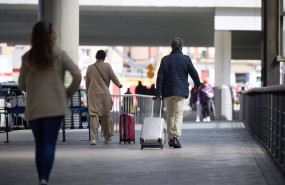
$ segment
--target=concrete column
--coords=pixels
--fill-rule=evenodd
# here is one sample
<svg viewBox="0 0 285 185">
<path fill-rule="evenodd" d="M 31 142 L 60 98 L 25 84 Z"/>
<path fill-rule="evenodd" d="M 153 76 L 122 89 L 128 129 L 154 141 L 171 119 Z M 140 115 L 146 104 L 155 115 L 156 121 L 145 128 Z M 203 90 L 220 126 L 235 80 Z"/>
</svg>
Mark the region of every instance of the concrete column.
<svg viewBox="0 0 285 185">
<path fill-rule="evenodd" d="M 214 41 L 215 49 L 215 84 L 216 88 L 218 86 L 225 85 L 229 87 L 230 85 L 231 64 L 231 31 L 215 31 Z"/>
<path fill-rule="evenodd" d="M 53 25 L 54 30 L 57 35 L 57 40 L 56 45 L 67 53 L 70 58 L 78 65 L 78 57 L 79 35 L 79 0 L 39 0 L 39 20 L 46 20 L 50 21 Z M 66 75 L 66 85 L 70 84 L 71 78 L 70 80 L 70 75 Z"/>
<path fill-rule="evenodd" d="M 79 34 L 79 0 L 39 0 L 39 20 L 47 20 L 51 22 L 55 31 L 57 35 L 57 45 L 62 49 L 67 52 L 67 53 L 73 60 L 77 65 L 78 61 L 78 56 Z"/>
<path fill-rule="evenodd" d="M 276 85 L 280 83 L 280 63 L 276 61 L 276 57 L 278 54 L 278 42 L 279 44 L 278 37 L 278 10 L 279 12 L 278 4 L 279 6 L 278 0 L 262 0 L 262 55 L 262 86 L 265 86 Z"/>
</svg>

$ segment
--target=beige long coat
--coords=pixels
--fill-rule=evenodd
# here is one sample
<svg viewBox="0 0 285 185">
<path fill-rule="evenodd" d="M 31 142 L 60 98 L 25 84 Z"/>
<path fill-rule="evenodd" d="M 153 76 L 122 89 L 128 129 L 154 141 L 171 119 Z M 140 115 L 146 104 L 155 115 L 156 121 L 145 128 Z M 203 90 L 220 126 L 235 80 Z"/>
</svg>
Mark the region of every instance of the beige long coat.
<svg viewBox="0 0 285 185">
<path fill-rule="evenodd" d="M 88 93 L 88 109 L 89 115 L 95 115 L 100 116 L 105 115 L 109 115 L 112 108 L 112 102 L 111 95 L 109 91 L 110 81 L 112 81 L 115 85 L 119 87 L 121 85 L 118 79 L 115 75 L 109 63 L 104 63 L 104 60 L 98 60 L 94 63 L 96 64 L 89 65 L 86 74 L 86 89 Z M 100 71 L 102 75 L 102 77 L 96 67 L 97 66 Z M 106 80 L 107 84 L 105 82 Z"/>
<path fill-rule="evenodd" d="M 30 66 L 29 62 L 27 58 L 29 51 L 23 55 L 22 60 L 22 64 L 18 81 L 18 85 L 20 89 L 27 92 L 27 100 L 25 112 L 25 119 L 30 120 L 41 118 L 58 116 L 62 116 L 68 113 L 69 109 L 67 103 L 67 98 L 72 96 L 78 88 L 81 81 L 81 74 L 78 68 L 74 63 L 67 55 L 66 53 L 58 48 L 54 47 L 53 50 L 53 54 L 55 58 L 52 66 L 46 69 L 41 70 L 37 70 Z M 69 71 L 73 79 L 71 85 L 65 90 L 64 83 L 64 77 L 65 71 Z"/>
</svg>

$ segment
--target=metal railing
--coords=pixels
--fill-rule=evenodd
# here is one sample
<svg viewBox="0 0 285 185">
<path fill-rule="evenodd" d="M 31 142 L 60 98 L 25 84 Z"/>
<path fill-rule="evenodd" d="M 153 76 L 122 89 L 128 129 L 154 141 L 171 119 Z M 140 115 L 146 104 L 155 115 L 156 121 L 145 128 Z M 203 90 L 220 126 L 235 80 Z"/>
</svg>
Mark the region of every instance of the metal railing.
<svg viewBox="0 0 285 185">
<path fill-rule="evenodd" d="M 115 127 L 115 131 L 118 131 L 119 119 L 119 115 L 123 113 L 129 114 L 133 114 L 135 119 L 135 123 L 138 124 L 142 124 L 145 117 L 151 116 L 152 111 L 153 109 L 153 116 L 159 116 L 160 108 L 160 102 L 156 101 L 152 101 L 154 96 L 147 95 L 131 94 L 125 94 L 123 95 L 112 95 L 113 103 L 113 108 L 111 112 L 111 116 Z M 166 118 L 165 117 L 164 104 L 163 102 L 162 113 L 162 117 Z"/>
<path fill-rule="evenodd" d="M 1 124 L 0 126 L 4 128 L 6 133 L 6 142 L 9 143 L 9 132 L 15 129 L 19 128 L 19 125 L 15 124 L 13 119 L 18 117 L 22 119 L 22 123 L 23 121 L 27 122 L 27 120 L 24 120 L 24 115 L 26 104 L 26 96 L 27 96 L 25 92 L 17 89 L 13 89 L 9 90 L 0 90 L 0 118 Z M 82 114 L 88 112 L 87 105 L 84 100 L 84 97 L 86 97 L 86 91 L 81 89 L 77 89 L 79 90 L 74 94 L 72 98 L 68 99 L 68 105 L 70 109 L 70 114 L 65 116 L 61 127 L 63 134 L 63 141 L 65 141 L 65 132 L 66 126 L 69 128 L 83 128 L 82 119 Z M 78 119 L 76 125 L 74 122 L 74 118 L 76 114 Z M 23 128 L 29 128 L 29 125 L 28 124 Z M 90 125 L 88 124 L 86 128 Z"/>
<path fill-rule="evenodd" d="M 124 95 L 112 95 L 113 103 L 113 107 L 111 111 L 111 116 L 114 123 L 116 133 L 119 129 L 119 118 L 120 114 L 124 113 L 129 114 L 133 114 L 135 119 L 135 124 L 141 124 L 144 118 L 151 115 L 153 106 L 154 117 L 159 115 L 160 105 L 158 102 L 151 100 L 155 96 L 141 95 L 126 94 Z M 6 142 L 9 142 L 9 132 L 16 128 L 13 124 L 13 115 L 21 115 L 22 120 L 24 120 L 24 115 L 26 103 L 26 95 L 23 91 L 17 90 L 0 90 L 0 118 L 5 119 L 1 121 L 4 123 L 0 126 L 4 128 L 7 136 L 6 138 Z M 68 105 L 70 109 L 70 114 L 66 115 L 61 127 L 62 131 L 62 140 L 66 142 L 66 136 L 65 129 L 79 129 L 90 128 L 90 119 L 88 114 L 87 101 L 87 95 L 86 90 L 78 89 L 78 91 L 74 94 L 72 98 L 68 99 Z M 83 113 L 86 117 L 87 121 L 83 123 L 82 119 Z M 164 111 L 162 111 L 162 116 L 165 117 Z M 21 128 L 29 128 L 28 124 L 27 122 L 27 126 Z M 89 131 L 89 140 L 90 138 L 90 129 Z"/>
<path fill-rule="evenodd" d="M 271 86 L 259 88 L 255 88 L 247 92 L 241 93 L 241 99 L 240 120 L 244 122 L 249 129 L 249 130 L 260 142 L 264 147 L 283 169 L 285 171 L 285 85 L 278 85 L 274 86 Z"/>
<path fill-rule="evenodd" d="M 14 127 L 13 123 L 15 123 L 13 121 L 9 121 L 9 118 L 12 118 L 12 115 L 17 115 L 22 114 L 25 112 L 26 100 L 26 94 L 19 90 L 1 90 L 0 93 L 0 100 L 1 104 L 0 109 L 0 119 L 2 125 L 2 118 L 4 118 L 3 121 L 3 123 L 5 123 L 6 141 L 7 142 L 9 142 L 9 136 L 8 132 L 10 131 L 12 127 Z"/>
</svg>

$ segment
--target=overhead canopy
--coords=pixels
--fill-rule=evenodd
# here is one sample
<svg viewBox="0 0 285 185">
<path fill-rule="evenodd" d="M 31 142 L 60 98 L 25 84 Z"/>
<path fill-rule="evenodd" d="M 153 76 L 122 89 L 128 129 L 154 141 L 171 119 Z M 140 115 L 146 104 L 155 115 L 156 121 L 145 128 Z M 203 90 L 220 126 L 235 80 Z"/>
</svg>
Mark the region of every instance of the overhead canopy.
<svg viewBox="0 0 285 185">
<path fill-rule="evenodd" d="M 205 47 L 214 47 L 214 24 L 215 8 L 179 7 L 120 7 L 98 6 L 80 6 L 80 45 L 98 45 L 121 46 L 169 46 L 173 37 L 182 37 L 186 46 Z M 0 42 L 11 44 L 29 44 L 32 27 L 38 19 L 38 9 L 37 5 L 15 5 L 1 4 L 0 9 Z M 232 59 L 260 59 L 260 31 L 232 31 Z"/>
</svg>

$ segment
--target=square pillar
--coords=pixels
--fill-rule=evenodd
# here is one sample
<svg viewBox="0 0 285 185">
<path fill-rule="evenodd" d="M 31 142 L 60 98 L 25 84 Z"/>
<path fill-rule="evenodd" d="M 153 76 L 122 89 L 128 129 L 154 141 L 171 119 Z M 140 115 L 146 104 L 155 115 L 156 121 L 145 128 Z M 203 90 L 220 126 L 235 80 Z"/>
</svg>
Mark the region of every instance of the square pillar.
<svg viewBox="0 0 285 185">
<path fill-rule="evenodd" d="M 230 83 L 231 65 L 231 48 L 232 44 L 231 37 L 231 31 L 220 31 L 216 30 L 215 33 L 214 39 L 215 51 L 215 86 L 219 86 L 224 85 L 230 87 Z"/>
<path fill-rule="evenodd" d="M 65 51 L 72 60 L 77 64 L 78 62 L 78 57 L 79 35 L 79 0 L 39 0 L 39 10 L 38 14 L 39 16 L 39 20 L 45 20 L 50 21 L 53 25 L 54 31 L 56 32 L 57 38 L 56 43 L 58 47 Z"/>
<path fill-rule="evenodd" d="M 53 24 L 53 28 L 55 32 L 57 37 L 56 41 L 56 45 L 61 49 L 65 51 L 70 58 L 72 59 L 75 64 L 78 64 L 78 57 L 79 35 L 79 0 L 39 0 L 39 9 L 38 14 L 39 20 L 45 20 L 49 21 Z M 65 85 L 67 86 L 71 83 L 72 79 L 70 74 L 66 71 L 65 78 Z"/>
<path fill-rule="evenodd" d="M 276 61 L 278 60 L 276 58 L 278 54 L 278 25 L 279 19 L 278 15 L 279 7 L 279 1 L 277 0 L 262 0 L 262 10 L 261 8 L 262 16 L 262 43 L 261 41 L 262 49 L 262 86 L 265 86 L 276 85 L 280 84 L 280 63 Z"/>
</svg>

